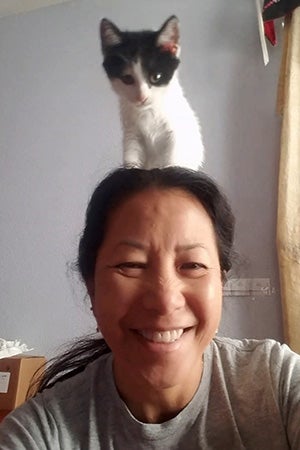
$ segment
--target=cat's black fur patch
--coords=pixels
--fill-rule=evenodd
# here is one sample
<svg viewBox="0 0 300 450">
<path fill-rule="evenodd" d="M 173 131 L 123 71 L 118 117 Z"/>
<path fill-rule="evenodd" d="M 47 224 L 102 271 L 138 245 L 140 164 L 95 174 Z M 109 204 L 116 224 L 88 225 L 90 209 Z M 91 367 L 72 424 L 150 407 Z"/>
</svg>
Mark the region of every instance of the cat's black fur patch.
<svg viewBox="0 0 300 450">
<path fill-rule="evenodd" d="M 131 63 L 135 63 L 140 59 L 143 71 L 146 78 L 151 85 L 150 76 L 160 72 L 161 78 L 154 84 L 157 86 L 167 85 L 171 79 L 180 62 L 179 58 L 170 52 L 158 47 L 156 43 L 159 32 L 149 31 L 141 31 L 139 32 L 119 32 L 121 40 L 120 44 L 109 46 L 104 49 L 104 59 L 103 66 L 107 74 L 110 79 L 119 78 L 123 75 L 124 71 Z"/>
</svg>

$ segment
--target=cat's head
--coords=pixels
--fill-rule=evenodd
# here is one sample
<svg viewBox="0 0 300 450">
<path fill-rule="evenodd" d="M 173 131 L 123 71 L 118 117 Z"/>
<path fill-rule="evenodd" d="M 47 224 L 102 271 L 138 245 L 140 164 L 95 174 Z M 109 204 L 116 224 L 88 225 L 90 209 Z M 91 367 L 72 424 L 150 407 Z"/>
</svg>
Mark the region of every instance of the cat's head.
<svg viewBox="0 0 300 450">
<path fill-rule="evenodd" d="M 103 55 L 104 57 L 103 66 L 115 92 L 120 96 L 126 99 L 130 102 L 140 107 L 145 107 L 154 102 L 156 98 L 162 95 L 172 79 L 180 61 L 179 56 L 180 49 L 179 44 L 179 25 L 177 17 L 173 15 L 167 20 L 158 31 L 142 31 L 132 32 L 119 30 L 116 25 L 106 19 L 102 19 L 100 26 L 100 33 Z"/>
</svg>

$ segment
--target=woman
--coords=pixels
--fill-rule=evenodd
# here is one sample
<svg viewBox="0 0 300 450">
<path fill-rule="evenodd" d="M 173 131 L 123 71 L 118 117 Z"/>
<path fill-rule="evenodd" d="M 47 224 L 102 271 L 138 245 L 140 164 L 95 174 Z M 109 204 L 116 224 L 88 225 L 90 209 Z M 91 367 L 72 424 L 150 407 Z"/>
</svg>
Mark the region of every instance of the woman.
<svg viewBox="0 0 300 450">
<path fill-rule="evenodd" d="M 120 169 L 112 173 L 96 188 L 87 210 L 86 223 L 79 247 L 78 265 L 89 294 L 94 314 L 105 341 L 91 340 L 79 345 L 63 358 L 58 359 L 40 386 L 40 393 L 7 417 L 0 428 L 0 450 L 15 449 L 123 449 L 281 449 L 300 449 L 300 358 L 285 346 L 273 341 L 234 340 L 214 337 L 220 321 L 222 304 L 222 284 L 231 265 L 234 220 L 228 203 L 213 181 L 201 173 L 175 167 L 148 171 L 139 169 Z"/>
</svg>

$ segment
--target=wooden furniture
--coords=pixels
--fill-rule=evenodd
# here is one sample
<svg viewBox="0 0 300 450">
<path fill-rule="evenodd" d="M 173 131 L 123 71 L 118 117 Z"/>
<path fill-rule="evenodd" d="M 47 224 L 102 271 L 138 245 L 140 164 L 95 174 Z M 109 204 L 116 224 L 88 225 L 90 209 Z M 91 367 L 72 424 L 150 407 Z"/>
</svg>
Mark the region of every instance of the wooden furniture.
<svg viewBox="0 0 300 450">
<path fill-rule="evenodd" d="M 0 423 L 4 418 L 10 411 L 11 410 L 0 410 Z"/>
</svg>

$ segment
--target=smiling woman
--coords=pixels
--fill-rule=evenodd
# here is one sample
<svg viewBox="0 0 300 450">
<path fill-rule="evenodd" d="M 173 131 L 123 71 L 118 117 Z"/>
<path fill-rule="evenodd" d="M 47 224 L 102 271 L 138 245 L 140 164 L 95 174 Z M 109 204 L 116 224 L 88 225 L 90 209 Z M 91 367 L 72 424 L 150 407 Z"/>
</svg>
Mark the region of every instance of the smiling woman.
<svg viewBox="0 0 300 450">
<path fill-rule="evenodd" d="M 300 444 L 299 420 L 300 410 L 300 358 L 287 347 L 273 341 L 241 341 L 214 337 L 220 321 L 222 304 L 222 283 L 231 267 L 234 221 L 228 202 L 214 182 L 203 173 L 170 166 L 164 169 L 119 169 L 107 176 L 96 189 L 88 205 L 85 227 L 79 245 L 78 266 L 91 300 L 93 313 L 104 338 L 80 342 L 67 354 L 57 359 L 39 385 L 39 393 L 6 418 L 0 429 L 1 450 L 16 449 L 142 449 L 264 449 L 298 449 Z"/>
<path fill-rule="evenodd" d="M 97 322 L 114 356 L 114 373 L 117 385 L 131 410 L 137 418 L 144 421 L 158 422 L 174 413 L 174 404 L 178 412 L 186 405 L 198 387 L 202 371 L 202 353 L 215 334 L 220 318 L 222 294 L 221 270 L 213 225 L 203 206 L 191 195 L 178 188 L 148 188 L 124 201 L 110 215 L 104 240 L 98 252 L 94 277 L 87 283 Z M 163 411 L 157 400 L 153 403 L 154 392 L 165 388 L 160 395 L 160 402 L 165 404 L 168 397 L 172 398 L 172 411 Z M 142 391 L 147 399 L 145 411 L 140 399 Z M 188 378 L 190 382 L 183 393 L 182 386 Z M 129 374 L 125 379 L 123 373 Z"/>
</svg>

